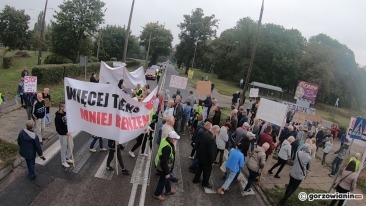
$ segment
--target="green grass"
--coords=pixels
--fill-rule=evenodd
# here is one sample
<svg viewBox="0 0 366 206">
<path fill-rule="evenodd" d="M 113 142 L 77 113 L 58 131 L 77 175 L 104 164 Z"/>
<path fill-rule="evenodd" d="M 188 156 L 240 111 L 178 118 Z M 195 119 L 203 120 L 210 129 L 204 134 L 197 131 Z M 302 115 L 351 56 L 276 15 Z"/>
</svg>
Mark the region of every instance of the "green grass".
<svg viewBox="0 0 366 206">
<path fill-rule="evenodd" d="M 11 164 L 13 160 L 15 160 L 17 156 L 19 150 L 17 145 L 12 143 L 7 142 L 1 139 L 0 140 L 0 161 L 1 159 L 0 168 L 5 167 Z"/>
<path fill-rule="evenodd" d="M 307 194 L 312 193 L 326 193 L 326 191 L 322 190 L 311 189 L 303 188 L 298 188 L 292 196 L 288 199 L 287 206 L 323 206 L 324 204 L 328 202 L 324 200 L 319 200 L 307 201 L 309 200 L 304 201 L 300 201 L 298 198 L 298 194 L 301 192 L 306 192 Z M 270 199 L 274 204 L 277 204 L 285 194 L 285 189 L 283 188 L 274 188 L 270 189 L 265 189 L 264 191 L 265 193 Z"/>
<path fill-rule="evenodd" d="M 34 51 L 27 51 L 30 56 L 30 57 L 23 58 L 25 57 L 14 57 L 14 65 L 12 68 L 6 69 L 0 69 L 0 87 L 1 91 L 5 96 L 8 99 L 12 99 L 15 97 L 17 90 L 18 83 L 20 82 L 21 72 L 25 67 L 27 67 L 29 72 L 31 72 L 31 68 L 36 65 L 37 65 L 37 53 L 36 55 Z M 43 59 L 45 59 L 50 53 L 51 52 L 43 52 Z M 18 51 L 7 51 L 11 54 L 14 54 Z"/>
</svg>

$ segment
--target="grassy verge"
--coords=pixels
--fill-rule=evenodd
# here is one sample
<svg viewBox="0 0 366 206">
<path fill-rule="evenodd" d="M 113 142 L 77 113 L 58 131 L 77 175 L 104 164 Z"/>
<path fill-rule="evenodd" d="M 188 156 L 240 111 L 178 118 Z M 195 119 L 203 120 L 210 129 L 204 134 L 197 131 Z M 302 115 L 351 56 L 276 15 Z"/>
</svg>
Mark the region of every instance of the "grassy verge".
<svg viewBox="0 0 366 206">
<path fill-rule="evenodd" d="M 0 168 L 2 168 L 12 164 L 12 161 L 16 159 L 18 153 L 18 149 L 19 150 L 17 145 L 10 143 L 0 139 Z"/>
<path fill-rule="evenodd" d="M 312 193 L 326 193 L 326 191 L 313 189 L 302 188 L 298 188 L 292 196 L 288 199 L 287 206 L 319 206 L 328 205 L 329 201 L 321 200 L 307 201 L 309 200 L 304 201 L 300 201 L 298 198 L 298 194 L 301 192 L 306 192 L 307 194 Z M 265 189 L 264 191 L 265 193 L 272 203 L 277 204 L 285 194 L 285 189 L 283 188 L 273 188 L 271 189 Z"/>
</svg>

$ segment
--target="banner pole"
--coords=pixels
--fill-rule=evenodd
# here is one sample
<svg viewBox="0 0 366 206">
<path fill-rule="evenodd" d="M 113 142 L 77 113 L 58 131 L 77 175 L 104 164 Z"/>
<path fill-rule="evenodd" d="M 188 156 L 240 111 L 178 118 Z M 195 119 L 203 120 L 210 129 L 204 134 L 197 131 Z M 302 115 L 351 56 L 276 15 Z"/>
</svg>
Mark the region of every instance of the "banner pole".
<svg viewBox="0 0 366 206">
<path fill-rule="evenodd" d="M 118 162 L 117 158 L 118 160 L 117 155 L 117 149 L 118 141 L 115 141 L 115 152 L 114 157 L 115 155 L 115 162 L 116 172 L 118 176 Z"/>
</svg>

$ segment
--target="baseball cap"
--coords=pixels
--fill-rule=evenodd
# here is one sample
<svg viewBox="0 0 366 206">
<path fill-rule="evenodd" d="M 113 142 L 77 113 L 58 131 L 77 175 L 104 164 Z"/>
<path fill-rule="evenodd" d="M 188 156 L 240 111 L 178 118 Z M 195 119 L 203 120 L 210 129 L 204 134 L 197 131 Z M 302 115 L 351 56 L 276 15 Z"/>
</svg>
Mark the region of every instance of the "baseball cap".
<svg viewBox="0 0 366 206">
<path fill-rule="evenodd" d="M 179 140 L 180 138 L 180 136 L 174 131 L 172 131 L 168 134 L 168 138 L 169 136 L 170 138 Z"/>
</svg>

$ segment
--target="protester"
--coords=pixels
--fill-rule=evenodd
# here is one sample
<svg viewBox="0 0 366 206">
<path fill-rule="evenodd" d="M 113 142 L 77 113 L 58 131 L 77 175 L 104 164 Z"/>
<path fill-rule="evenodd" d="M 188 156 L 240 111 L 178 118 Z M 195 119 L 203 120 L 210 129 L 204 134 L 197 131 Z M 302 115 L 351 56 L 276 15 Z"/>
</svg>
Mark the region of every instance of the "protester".
<svg viewBox="0 0 366 206">
<path fill-rule="evenodd" d="M 125 148 L 121 145 L 123 144 L 118 144 L 116 148 L 117 141 L 109 139 L 108 142 L 109 151 L 106 164 L 106 170 L 111 171 L 112 171 L 115 169 L 109 165 L 112 161 L 114 157 L 115 152 L 117 152 L 117 159 L 122 170 L 121 171 L 122 174 L 128 175 L 130 172 L 131 171 L 127 170 L 123 162 L 122 157 L 121 151 Z M 116 149 L 117 147 L 117 151 L 115 151 Z M 117 165 L 116 166 L 117 168 Z"/>
<path fill-rule="evenodd" d="M 237 129 L 238 121 L 237 114 L 237 110 L 233 109 L 235 110 L 232 110 L 230 118 L 230 123 L 232 127 L 230 128 L 235 131 Z"/>
<path fill-rule="evenodd" d="M 248 156 L 248 151 L 250 147 L 251 149 L 251 145 L 254 144 L 255 139 L 255 135 L 251 132 L 247 131 L 249 132 L 246 132 L 244 137 L 242 138 L 241 139 L 238 144 L 239 145 L 238 149 L 239 148 L 244 155 L 244 156 Z M 250 151 L 251 154 L 252 150 L 252 148 Z"/>
<path fill-rule="evenodd" d="M 324 142 L 325 136 L 326 135 L 323 130 L 324 130 L 324 127 L 320 127 L 320 129 L 317 133 L 316 136 L 317 152 L 319 148 L 324 146 Z"/>
<path fill-rule="evenodd" d="M 195 119 L 193 123 L 193 124 L 194 129 L 198 129 L 197 128 L 198 123 L 202 121 L 203 119 L 203 101 L 201 100 L 199 100 L 198 103 L 195 113 Z"/>
<path fill-rule="evenodd" d="M 29 76 L 29 72 L 26 66 L 21 73 L 21 77 L 25 78 L 23 77 L 28 76 Z"/>
<path fill-rule="evenodd" d="M 59 110 L 55 113 L 55 124 L 56 130 L 59 136 L 60 144 L 61 163 L 65 168 L 69 168 L 71 166 L 67 163 L 74 163 L 74 162 L 71 158 L 70 160 L 71 154 L 71 147 L 70 142 L 68 140 L 69 137 L 71 142 L 72 140 L 71 135 L 68 131 L 67 124 L 67 120 L 65 108 L 65 104 L 64 102 L 60 102 L 59 106 Z"/>
<path fill-rule="evenodd" d="M 327 140 L 325 144 L 325 147 L 323 151 L 322 164 L 324 166 L 326 166 L 326 156 L 332 151 L 333 145 L 333 139 L 334 138 L 331 137 L 327 138 Z"/>
<path fill-rule="evenodd" d="M 228 123 L 225 124 L 225 125 L 220 128 L 220 130 L 219 134 L 216 138 L 216 142 L 217 150 L 215 161 L 216 159 L 218 154 L 220 154 L 219 158 L 219 162 L 214 162 L 220 165 L 223 163 L 223 157 L 226 143 L 228 142 L 228 130 L 230 129 L 231 125 Z"/>
<path fill-rule="evenodd" d="M 172 195 L 176 193 L 176 191 L 175 190 L 171 188 L 170 177 L 171 179 L 170 175 L 174 168 L 175 156 L 175 145 L 176 141 L 180 139 L 180 137 L 175 131 L 171 131 L 167 137 L 162 139 L 161 143 L 159 146 L 155 160 L 155 166 L 160 176 L 154 195 L 155 198 L 161 201 L 165 200 L 167 198 L 163 195 L 163 191 L 165 187 L 165 195 Z"/>
<path fill-rule="evenodd" d="M 238 91 L 236 91 L 232 96 L 232 105 L 236 106 L 238 102 L 240 96 L 240 92 Z"/>
<path fill-rule="evenodd" d="M 243 77 L 240 81 L 240 88 L 243 88 L 244 84 L 244 82 Z"/>
<path fill-rule="evenodd" d="M 101 137 L 97 137 L 99 136 L 92 135 L 93 140 L 92 141 L 90 145 L 89 150 L 91 152 L 96 152 L 96 149 L 94 149 L 95 144 L 99 139 L 99 145 L 100 151 L 105 151 L 108 149 L 104 148 L 103 143 L 103 138 Z"/>
<path fill-rule="evenodd" d="M 35 164 L 36 152 L 41 159 L 45 161 L 46 160 L 43 156 L 43 154 L 38 136 L 34 133 L 34 121 L 30 120 L 29 119 L 26 123 L 26 129 L 21 130 L 18 136 L 17 142 L 19 147 L 19 154 L 24 158 L 25 158 L 28 170 L 28 175 L 31 180 L 34 180 L 36 177 L 35 168 Z"/>
<path fill-rule="evenodd" d="M 21 81 L 19 82 L 18 87 L 17 93 L 19 96 L 21 103 L 22 107 L 26 108 L 25 107 L 24 100 L 24 95 L 23 97 L 24 93 L 24 79 L 25 78 L 21 77 Z"/>
<path fill-rule="evenodd" d="M 290 178 L 289 183 L 286 188 L 286 191 L 283 198 L 279 201 L 278 205 L 285 205 L 289 197 L 294 193 L 301 183 L 305 178 L 307 174 L 307 169 L 309 164 L 311 160 L 311 146 L 308 144 L 304 144 L 301 149 L 297 152 L 295 161 L 290 173 Z"/>
<path fill-rule="evenodd" d="M 296 128 L 298 128 L 298 130 L 295 140 L 291 145 L 292 150 L 291 153 L 291 159 L 293 160 L 295 159 L 295 155 L 299 147 L 300 143 L 300 141 L 304 139 L 304 134 L 303 127 L 304 126 L 300 125 Z"/>
<path fill-rule="evenodd" d="M 203 106 L 207 107 L 207 118 L 209 114 L 209 112 L 210 110 L 212 105 L 212 101 L 211 94 L 208 94 L 205 100 L 203 100 Z"/>
<path fill-rule="evenodd" d="M 342 177 L 338 183 L 335 189 L 337 190 L 335 191 L 341 194 L 350 192 L 353 193 L 354 189 L 355 189 L 357 184 L 357 179 L 356 164 L 354 161 L 350 161 L 342 174 Z M 337 200 L 332 200 L 330 204 L 330 206 L 334 206 L 338 201 L 338 206 L 342 206 L 345 200 L 346 199 L 341 199 Z"/>
<path fill-rule="evenodd" d="M 159 91 L 157 96 L 159 100 L 158 109 L 156 112 L 156 115 L 159 115 L 161 111 L 162 113 L 164 110 L 164 96 L 163 91 Z"/>
<path fill-rule="evenodd" d="M 49 93 L 49 88 L 44 88 L 44 92 L 42 94 L 43 100 L 45 101 L 46 113 L 45 120 L 45 124 L 50 124 L 51 122 L 51 118 L 49 112 L 50 114 L 51 101 L 51 97 Z"/>
<path fill-rule="evenodd" d="M 45 101 L 44 101 L 42 97 L 42 93 L 38 93 L 37 96 L 37 101 L 34 102 L 32 112 L 33 119 L 35 120 L 36 126 L 36 133 L 40 140 L 41 145 L 44 138 L 43 135 L 45 126 L 45 122 L 44 119 L 46 115 Z"/>
<path fill-rule="evenodd" d="M 214 111 L 215 113 L 212 119 L 213 126 L 214 125 L 222 125 L 220 124 L 221 120 L 221 112 L 220 107 L 216 107 L 216 109 Z"/>
<path fill-rule="evenodd" d="M 168 105 L 168 101 L 169 101 L 171 97 L 170 98 L 169 90 L 167 89 L 165 90 L 164 99 L 164 112 L 165 110 Z"/>
<path fill-rule="evenodd" d="M 190 93 L 190 94 L 187 99 L 187 101 L 189 101 L 193 107 L 194 104 L 196 104 L 196 100 L 197 100 L 196 96 L 194 96 L 193 91 L 188 92 Z"/>
<path fill-rule="evenodd" d="M 213 99 L 215 100 L 212 100 L 212 104 L 208 114 L 207 118 L 211 118 L 212 119 L 215 114 L 215 111 L 218 107 L 217 99 Z"/>
<path fill-rule="evenodd" d="M 250 99 L 249 100 L 249 104 L 247 104 L 246 108 L 247 112 L 247 116 L 248 115 L 252 107 L 252 101 L 254 100 Z"/>
<path fill-rule="evenodd" d="M 360 166 L 362 158 L 362 157 L 361 153 L 357 152 L 353 157 L 351 157 L 348 163 L 351 163 L 349 162 L 354 161 L 356 165 L 355 169 L 355 173 L 356 171 L 357 173 L 360 168 Z"/>
<path fill-rule="evenodd" d="M 188 123 L 190 119 L 192 109 L 193 109 L 191 105 L 190 101 L 187 100 L 184 106 L 183 107 L 183 117 L 181 126 L 182 130 L 183 135 L 184 134 L 186 130 L 187 127 L 188 129 Z"/>
<path fill-rule="evenodd" d="M 136 139 L 137 142 L 134 145 L 128 153 L 133 159 L 135 156 L 134 151 L 140 147 L 142 145 L 141 151 L 141 155 L 145 156 L 149 156 L 148 155 L 145 151 L 146 145 L 147 139 L 148 141 L 150 131 L 154 131 L 153 130 L 149 125 L 148 128 L 144 130 L 144 132 L 139 135 Z"/>
<path fill-rule="evenodd" d="M 266 158 L 267 160 L 269 155 L 270 156 L 277 145 L 273 142 L 273 139 L 271 135 L 272 131 L 272 127 L 271 125 L 267 125 L 266 129 L 264 131 L 260 136 L 260 138 L 258 144 L 260 146 L 261 146 L 265 143 L 267 143 L 271 146 L 266 151 Z"/>
<path fill-rule="evenodd" d="M 346 139 L 344 144 L 342 145 L 340 149 L 333 153 L 338 155 L 334 158 L 334 159 L 332 163 L 332 170 L 330 174 L 329 175 L 330 177 L 334 177 L 337 173 L 341 164 L 346 157 L 347 156 L 347 152 L 349 147 L 349 141 L 350 140 Z"/>
<path fill-rule="evenodd" d="M 163 114 L 163 121 L 164 119 L 165 118 L 169 116 L 172 116 L 174 112 L 174 102 L 173 100 L 169 100 L 167 103 L 167 106 Z"/>
<path fill-rule="evenodd" d="M 191 153 L 190 157 L 188 158 L 192 159 L 197 160 L 197 156 L 194 156 L 194 155 L 196 151 L 197 146 L 198 148 L 200 138 L 201 138 L 203 133 L 209 131 L 212 125 L 207 119 L 205 121 L 201 121 L 197 126 L 197 128 L 194 132 L 191 139 L 192 140 L 191 145 L 193 147 Z M 196 161 L 193 161 L 192 165 L 194 165 L 194 162 Z M 205 123 L 208 122 L 210 123 Z M 192 168 L 194 167 L 189 167 Z M 192 170 L 191 168 L 190 170 Z"/>
<path fill-rule="evenodd" d="M 245 164 L 245 157 L 240 151 L 238 148 L 234 148 L 236 149 L 231 149 L 229 153 L 228 158 L 225 164 L 226 168 L 226 172 L 227 174 L 225 183 L 219 188 L 217 192 L 222 195 L 228 190 L 230 185 L 236 176 L 244 166 Z"/>
<path fill-rule="evenodd" d="M 176 92 L 172 97 L 175 102 L 176 97 L 178 97 L 179 96 L 181 100 L 183 99 L 181 93 L 181 92 L 178 88 Z"/>
<path fill-rule="evenodd" d="M 244 123 L 248 123 L 248 118 L 247 113 L 244 109 L 240 114 L 240 121 L 238 116 L 238 127 L 241 127 Z"/>
<path fill-rule="evenodd" d="M 205 126 L 207 123 L 209 128 L 208 132 L 206 132 L 202 133 L 202 137 L 198 140 L 198 144 L 196 148 L 196 155 L 199 163 L 195 175 L 193 182 L 194 183 L 199 183 L 201 182 L 200 177 L 203 172 L 202 186 L 212 189 L 212 185 L 209 182 L 210 177 L 212 168 L 212 164 L 214 163 L 216 151 L 216 144 L 214 139 L 214 135 L 220 131 L 216 131 L 212 130 L 212 124 L 206 121 Z"/>
<path fill-rule="evenodd" d="M 244 193 L 245 195 L 249 192 L 251 192 L 252 185 L 253 183 L 260 174 L 260 171 L 264 168 L 266 161 L 266 154 L 265 152 L 269 149 L 270 145 L 267 143 L 265 143 L 261 146 L 257 146 L 249 158 L 247 166 L 249 173 L 248 180 L 247 184 L 244 189 Z"/>
<path fill-rule="evenodd" d="M 99 83 L 99 79 L 97 77 L 96 73 L 92 73 L 90 78 L 90 82 L 95 83 Z"/>
<path fill-rule="evenodd" d="M 158 85 L 162 72 L 161 73 L 161 69 L 158 69 L 157 73 L 156 71 L 156 75 L 157 79 L 156 77 L 157 83 Z"/>
<path fill-rule="evenodd" d="M 290 137 L 283 141 L 280 150 L 278 154 L 278 160 L 276 164 L 272 166 L 273 167 L 269 170 L 268 171 L 269 174 L 273 174 L 273 172 L 272 171 L 279 166 L 280 166 L 275 175 L 273 176 L 276 178 L 280 178 L 280 176 L 279 175 L 283 168 L 287 163 L 287 161 L 291 159 L 291 143 L 295 141 L 295 137 L 291 136 Z"/>
<path fill-rule="evenodd" d="M 166 118 L 166 121 L 162 128 L 162 132 L 161 139 L 166 138 L 171 131 L 174 131 L 175 119 L 173 115 L 171 115 Z M 159 143 L 160 145 L 160 140 Z"/>
<path fill-rule="evenodd" d="M 25 93 L 24 92 L 23 96 L 25 104 L 25 106 L 27 114 L 28 120 L 31 120 L 33 117 L 32 110 L 33 112 L 33 106 L 35 102 L 36 97 L 36 93 L 27 93 L 29 92 Z"/>
<path fill-rule="evenodd" d="M 237 144 L 238 145 L 242 138 L 246 138 L 247 132 L 249 132 L 250 125 L 247 123 L 245 123 L 241 126 L 243 127 L 238 127 L 236 130 L 235 135 L 236 133 L 235 138 L 235 144 L 234 148 Z M 246 154 L 243 155 L 247 156 Z"/>
<path fill-rule="evenodd" d="M 183 118 L 183 107 L 181 103 L 181 96 L 178 96 L 178 94 L 175 98 L 175 104 L 174 108 L 173 115 L 175 119 L 175 123 L 174 128 L 177 133 L 180 134 L 182 133 L 182 129 L 181 126 Z"/>
</svg>

